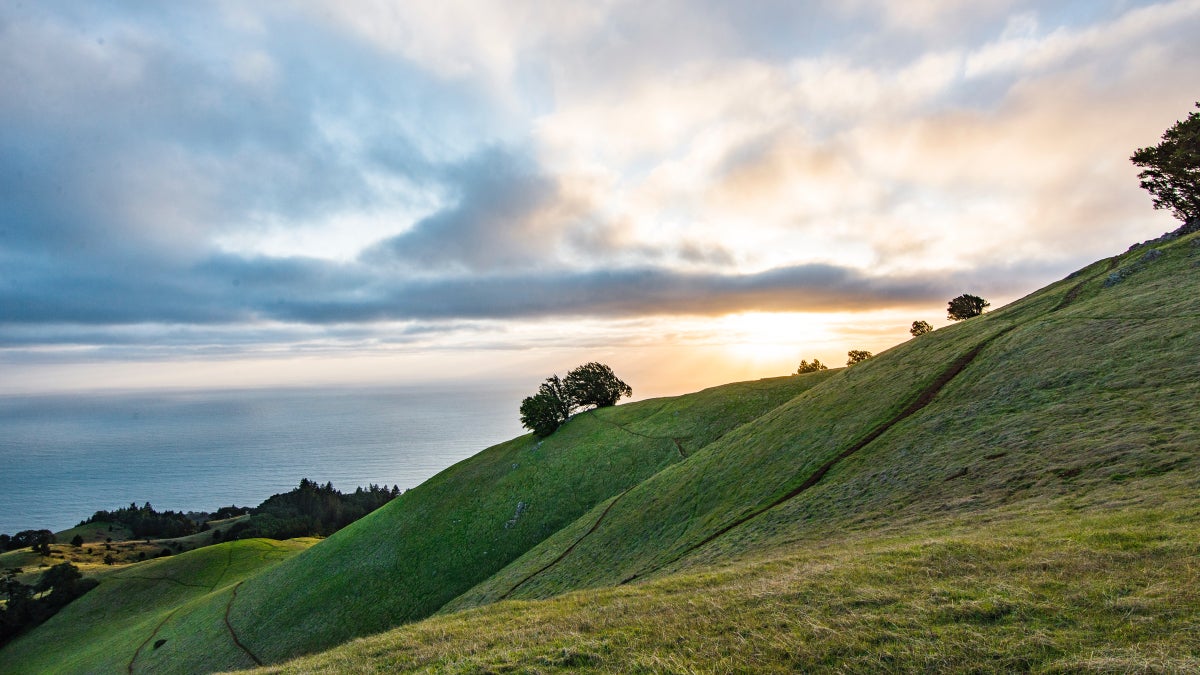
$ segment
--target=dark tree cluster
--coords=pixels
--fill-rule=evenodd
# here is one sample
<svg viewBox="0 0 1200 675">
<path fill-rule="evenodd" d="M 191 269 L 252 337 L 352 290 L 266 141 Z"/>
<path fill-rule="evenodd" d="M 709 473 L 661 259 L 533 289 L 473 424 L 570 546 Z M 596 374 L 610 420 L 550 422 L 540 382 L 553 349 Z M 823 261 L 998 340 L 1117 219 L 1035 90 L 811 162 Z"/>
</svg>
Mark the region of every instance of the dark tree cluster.
<svg viewBox="0 0 1200 675">
<path fill-rule="evenodd" d="M 78 569 L 70 563 L 62 563 L 46 569 L 35 586 L 29 586 L 16 580 L 15 570 L 8 570 L 0 579 L 0 593 L 7 602 L 0 608 L 0 647 L 24 631 L 43 622 L 73 600 L 95 587 L 98 583 L 92 579 L 84 580 Z"/>
<path fill-rule="evenodd" d="M 214 520 L 223 520 L 244 515 L 253 512 L 253 507 L 239 507 L 235 505 L 221 507 L 211 514 L 209 519 Z"/>
<path fill-rule="evenodd" d="M 335 489 L 330 481 L 322 486 L 304 477 L 297 488 L 288 492 L 274 495 L 252 510 L 248 519 L 236 523 L 227 530 L 223 538 L 228 540 L 262 537 L 276 539 L 283 539 L 306 536 L 327 536 L 389 502 L 401 493 L 397 486 L 388 487 L 372 484 L 366 489 L 359 487 L 352 493 L 343 493 Z M 214 541 L 223 537 L 214 531 Z"/>
<path fill-rule="evenodd" d="M 18 532 L 14 535 L 0 534 L 0 551 L 7 551 L 16 550 L 28 547 L 33 551 L 45 556 L 49 556 L 51 551 L 49 545 L 57 542 L 52 531 L 44 529 L 37 530 L 26 530 Z"/>
<path fill-rule="evenodd" d="M 847 366 L 852 366 L 870 359 L 875 356 L 869 351 L 863 350 L 849 350 L 848 355 Z"/>
<path fill-rule="evenodd" d="M 358 487 L 353 493 L 341 493 L 328 482 L 323 486 L 304 477 L 297 488 L 285 493 L 274 495 L 254 508 L 233 505 L 219 508 L 214 512 L 157 512 L 148 502 L 140 507 L 133 503 L 124 508 L 98 511 L 79 525 L 98 523 L 118 523 L 129 528 L 136 539 L 171 539 L 209 530 L 207 520 L 223 520 L 249 514 L 250 518 L 236 523 L 223 533 L 219 531 L 213 532 L 213 541 L 242 539 L 259 537 L 281 539 L 305 536 L 327 536 L 385 504 L 402 493 L 397 486 L 388 487 L 372 484 L 367 488 Z M 0 534 L 0 550 L 13 550 L 27 547 L 46 556 L 50 555 L 49 544 L 56 542 L 50 530 L 26 530 L 13 535 Z M 78 548 L 84 544 L 82 536 L 76 535 L 69 544 Z M 116 559 L 110 554 L 103 560 L 107 564 L 116 564 Z M 172 554 L 169 549 L 163 549 L 159 556 Z"/>
<path fill-rule="evenodd" d="M 570 371 L 564 379 L 554 375 L 545 380 L 534 395 L 526 398 L 522 401 L 519 412 L 522 425 L 532 431 L 536 437 L 543 438 L 551 434 L 578 410 L 589 407 L 601 408 L 614 405 L 623 397 L 632 396 L 632 388 L 617 377 L 609 366 L 596 362 L 589 362 Z"/>
<path fill-rule="evenodd" d="M 1169 210 L 1189 229 L 1200 228 L 1200 112 L 1190 112 L 1186 119 L 1177 122 L 1163 133 L 1161 142 L 1157 145 L 1138 149 L 1130 158 L 1133 164 L 1143 170 L 1138 174 L 1141 186 L 1152 195 L 1154 208 Z M 1200 110 L 1200 101 L 1195 105 Z"/>
<path fill-rule="evenodd" d="M 986 307 L 990 306 L 989 302 L 981 297 L 969 294 L 963 294 L 949 301 L 947 311 L 948 318 L 955 321 L 959 321 L 981 315 Z"/>
<path fill-rule="evenodd" d="M 200 531 L 204 518 L 208 514 L 202 514 L 199 521 L 192 515 L 174 511 L 157 512 L 149 502 L 140 507 L 133 503 L 126 507 L 110 511 L 101 510 L 96 512 L 88 519 L 78 525 L 84 525 L 101 522 L 112 522 L 121 524 L 131 529 L 133 538 L 172 538 L 186 536 Z"/>
<path fill-rule="evenodd" d="M 811 363 L 806 360 L 801 361 L 797 369 L 796 374 L 803 374 L 822 371 L 828 369 L 828 367 L 820 362 L 819 359 L 814 359 Z"/>
</svg>

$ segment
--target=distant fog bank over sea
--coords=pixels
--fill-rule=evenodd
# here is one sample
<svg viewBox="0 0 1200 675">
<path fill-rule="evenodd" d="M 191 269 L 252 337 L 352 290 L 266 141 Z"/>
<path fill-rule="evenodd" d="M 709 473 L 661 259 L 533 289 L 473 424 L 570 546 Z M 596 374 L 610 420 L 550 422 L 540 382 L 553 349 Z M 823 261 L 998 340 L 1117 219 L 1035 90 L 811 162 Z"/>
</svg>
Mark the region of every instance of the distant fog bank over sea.
<svg viewBox="0 0 1200 675">
<path fill-rule="evenodd" d="M 11 533 L 25 529 L 66 529 L 97 510 L 149 501 L 157 510 L 210 510 L 230 504 L 255 506 L 270 495 L 294 488 L 303 476 L 345 491 L 373 483 L 411 489 L 439 471 L 494 444 L 524 433 L 517 416 L 522 393 L 514 387 L 454 385 L 428 387 L 338 388 L 69 394 L 28 396 L 0 396 L 0 464 L 4 487 L 0 491 L 0 532 Z"/>
</svg>

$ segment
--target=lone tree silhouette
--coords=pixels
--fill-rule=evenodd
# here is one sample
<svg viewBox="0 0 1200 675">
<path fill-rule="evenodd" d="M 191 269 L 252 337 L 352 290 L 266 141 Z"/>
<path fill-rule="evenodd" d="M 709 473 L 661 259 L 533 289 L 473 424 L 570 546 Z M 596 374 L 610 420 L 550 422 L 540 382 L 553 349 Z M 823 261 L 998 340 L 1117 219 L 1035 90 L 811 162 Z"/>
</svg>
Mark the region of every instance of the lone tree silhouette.
<svg viewBox="0 0 1200 675">
<path fill-rule="evenodd" d="M 989 302 L 982 298 L 971 294 L 963 294 L 949 301 L 948 305 L 947 314 L 948 318 L 955 321 L 959 321 L 980 315 L 986 307 L 990 306 Z"/>
<path fill-rule="evenodd" d="M 617 377 L 609 366 L 596 362 L 589 362 L 570 371 L 563 381 L 573 403 L 580 407 L 592 405 L 598 408 L 615 405 L 620 398 L 632 396 L 632 389 Z"/>
<path fill-rule="evenodd" d="M 537 437 L 543 438 L 550 435 L 578 409 L 586 406 L 605 407 L 615 405 L 620 398 L 632 396 L 632 389 L 615 375 L 609 366 L 596 362 L 589 362 L 570 371 L 564 379 L 554 375 L 541 384 L 537 393 L 524 399 L 520 407 L 520 418 L 523 426 L 532 430 Z"/>
<path fill-rule="evenodd" d="M 1169 209 L 1184 225 L 1184 233 L 1200 229 L 1200 112 L 1190 112 L 1186 119 L 1177 122 L 1165 131 L 1158 145 L 1138 149 L 1130 158 L 1134 165 L 1143 169 L 1138 175 L 1141 187 L 1147 190 L 1152 196 L 1155 209 Z M 1200 109 L 1200 101 L 1195 106 Z"/>
<path fill-rule="evenodd" d="M 873 354 L 869 351 L 861 350 L 849 350 L 848 355 L 847 366 L 852 366 L 870 359 L 873 358 Z"/>
<path fill-rule="evenodd" d="M 820 362 L 819 359 L 815 359 L 810 363 L 805 360 L 801 361 L 795 374 L 802 374 L 816 372 L 829 369 L 825 365 Z"/>
<path fill-rule="evenodd" d="M 519 409 L 521 422 L 523 426 L 532 430 L 535 436 L 543 438 L 551 434 L 568 419 L 576 407 L 565 383 L 557 375 L 553 375 L 540 385 L 536 394 L 523 400 Z"/>
<path fill-rule="evenodd" d="M 909 332 L 914 337 L 926 334 L 932 331 L 933 327 L 927 322 L 922 320 L 918 320 L 913 322 Z"/>
</svg>

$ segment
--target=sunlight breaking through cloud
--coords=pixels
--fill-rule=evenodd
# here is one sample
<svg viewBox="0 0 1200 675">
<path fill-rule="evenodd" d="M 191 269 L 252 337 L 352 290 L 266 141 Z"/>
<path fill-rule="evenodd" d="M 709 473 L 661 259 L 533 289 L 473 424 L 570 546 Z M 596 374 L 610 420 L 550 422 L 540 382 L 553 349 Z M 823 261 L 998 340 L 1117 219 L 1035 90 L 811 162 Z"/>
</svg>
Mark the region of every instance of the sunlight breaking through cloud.
<svg viewBox="0 0 1200 675">
<path fill-rule="evenodd" d="M 424 325 L 428 359 L 450 361 L 465 322 L 487 321 L 495 339 L 486 347 L 521 354 L 547 345 L 527 338 L 530 324 L 564 344 L 587 344 L 599 321 L 619 327 L 603 333 L 632 352 L 667 325 L 678 344 L 698 348 L 717 329 L 741 336 L 738 317 L 784 326 L 802 311 L 811 327 L 859 317 L 867 330 L 914 310 L 934 315 L 943 299 L 966 290 L 1007 299 L 1171 227 L 1169 216 L 1151 211 L 1126 157 L 1189 109 L 1200 81 L 1200 0 L 1095 4 L 1010 0 L 976 3 L 789 3 L 734 8 L 725 2 L 567 5 L 541 2 L 408 4 L 365 0 L 338 4 L 105 6 L 50 2 L 0 8 L 0 122 L 7 131 L 0 166 L 6 208 L 0 226 L 0 361 L 27 371 L 61 366 L 63 387 L 95 381 L 70 364 L 157 361 L 168 348 L 195 358 L 257 359 L 264 350 L 318 350 L 330 364 L 388 344 L 397 325 Z M 743 354 L 784 354 L 787 336 L 744 343 Z M 853 334 L 841 329 L 825 333 L 830 345 Z"/>
</svg>

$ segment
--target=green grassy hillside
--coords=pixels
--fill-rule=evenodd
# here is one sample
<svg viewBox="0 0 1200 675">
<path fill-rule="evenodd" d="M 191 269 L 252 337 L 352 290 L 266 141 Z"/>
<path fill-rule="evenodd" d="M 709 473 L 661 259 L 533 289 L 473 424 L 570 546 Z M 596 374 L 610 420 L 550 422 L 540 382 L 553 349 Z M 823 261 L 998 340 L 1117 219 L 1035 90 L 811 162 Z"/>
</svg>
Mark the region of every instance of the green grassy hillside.
<svg viewBox="0 0 1200 675">
<path fill-rule="evenodd" d="M 1200 662 L 1195 562 L 1200 538 L 1199 466 L 1200 318 L 1194 299 L 1200 289 L 1200 243 L 1193 237 L 1140 248 L 1093 266 L 1001 310 L 907 342 L 870 362 L 845 370 L 597 507 L 443 609 L 445 615 L 287 666 L 285 671 L 429 669 L 448 672 L 557 671 L 727 672 L 849 667 L 860 670 L 1192 671 Z M 553 601 L 514 602 L 567 594 Z"/>
<path fill-rule="evenodd" d="M 540 444 L 527 436 L 487 449 L 304 552 L 252 575 L 224 594 L 162 602 L 157 635 L 173 637 L 137 659 L 135 670 L 190 672 L 276 662 L 442 613 L 285 667 L 297 671 L 428 669 L 449 672 L 556 671 L 728 672 L 847 667 L 854 670 L 1187 671 L 1200 662 L 1195 562 L 1200 535 L 1200 414 L 1194 407 L 1200 396 L 1200 240 L 1194 235 L 1137 248 L 1094 265 L 1000 310 L 918 337 L 850 369 L 719 387 L 688 396 L 635 403 L 579 415 Z M 56 618 L 0 654 L 34 673 L 49 662 L 9 658 L 43 652 L 70 633 Z M 85 639 L 67 640 L 68 670 L 101 672 Z M 135 621 L 133 614 L 96 614 L 94 592 L 71 607 L 86 623 Z"/>
<path fill-rule="evenodd" d="M 644 401 L 577 416 L 541 443 L 527 435 L 493 447 L 449 469 L 289 561 L 246 580 L 232 605 L 226 595 L 175 606 L 160 631 L 190 636 L 161 646 L 146 662 L 148 672 L 193 672 L 210 669 L 220 653 L 228 657 L 225 668 L 254 664 L 244 655 L 266 662 L 314 651 L 429 615 L 603 501 L 688 456 L 714 440 L 826 379 L 830 372 L 728 385 L 681 397 Z M 62 642 L 61 626 L 46 624 L 24 639 L 29 644 Z M 244 653 L 219 651 L 228 643 L 231 626 L 245 647 Z M 79 603 L 98 602 L 89 593 Z"/>
<path fill-rule="evenodd" d="M 1147 491 L 1163 474 L 1197 475 L 1200 417 L 1192 406 L 1200 397 L 1200 330 L 1195 295 L 1200 286 L 1199 254 L 1193 238 L 1155 249 L 1140 249 L 1097 265 L 1001 310 L 910 341 L 822 383 L 625 493 L 582 538 L 578 528 L 563 531 L 450 606 L 455 610 L 504 598 L 537 598 L 586 587 L 618 585 L 823 535 L 835 528 L 888 526 L 900 518 L 916 522 L 942 512 L 977 512 L 1018 501 L 1069 495 L 1082 500 Z M 1123 269 L 1126 276 L 1115 284 L 1108 280 Z"/>
<path fill-rule="evenodd" d="M 1195 630 L 1200 607 L 1196 500 L 1188 500 L 1116 509 L 999 508 L 983 519 L 962 514 L 909 526 L 831 533 L 803 545 L 765 550 L 732 563 L 676 574 L 641 583 L 575 592 L 540 601 L 507 601 L 419 622 L 256 673 L 686 673 L 903 672 L 1194 673 L 1200 666 Z"/>
<path fill-rule="evenodd" d="M 43 556 L 26 548 L 0 553 L 0 569 L 21 569 L 22 573 L 15 575 L 18 581 L 27 585 L 34 585 L 46 569 L 55 564 L 71 562 L 87 577 L 104 577 L 113 569 L 104 559 L 110 558 L 117 566 L 157 558 L 166 548 L 172 555 L 211 545 L 215 532 L 223 534 L 235 523 L 244 520 L 247 515 L 218 521 L 209 521 L 210 529 L 187 536 L 171 538 L 134 539 L 129 528 L 119 523 L 100 522 L 81 525 L 55 533 L 57 543 L 50 545 L 51 555 Z M 77 547 L 68 543 L 77 535 L 83 539 L 82 545 Z"/>
<path fill-rule="evenodd" d="M 238 584 L 250 575 L 290 557 L 312 544 L 313 540 L 276 541 L 256 539 L 214 545 L 183 554 L 123 567 L 99 575 L 100 585 L 31 632 L 0 650 L 0 671 L 7 673 L 44 672 L 144 672 L 157 654 L 188 642 L 189 635 L 166 629 L 165 624 L 181 609 L 197 606 L 226 607 Z M 224 640 L 195 652 L 210 669 L 255 664 L 239 651 L 227 630 Z M 161 639 L 167 641 L 155 648 L 154 644 Z"/>
</svg>

